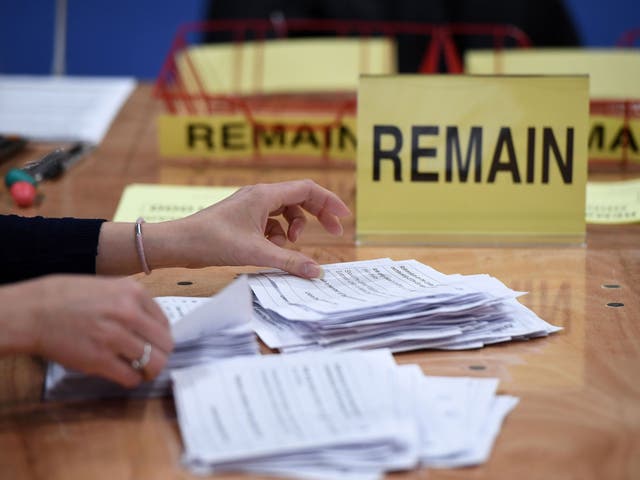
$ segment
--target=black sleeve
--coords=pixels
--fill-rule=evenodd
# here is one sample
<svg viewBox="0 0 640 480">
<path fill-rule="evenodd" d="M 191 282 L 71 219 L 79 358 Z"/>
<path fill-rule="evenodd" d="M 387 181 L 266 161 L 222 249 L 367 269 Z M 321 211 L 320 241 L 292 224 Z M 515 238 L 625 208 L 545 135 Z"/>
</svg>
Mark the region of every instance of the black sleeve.
<svg viewBox="0 0 640 480">
<path fill-rule="evenodd" d="M 0 215 L 0 283 L 12 282 L 52 273 L 95 273 L 95 260 L 101 226 L 105 219 L 50 218 L 36 217 L 30 218 L 13 215 Z"/>
</svg>

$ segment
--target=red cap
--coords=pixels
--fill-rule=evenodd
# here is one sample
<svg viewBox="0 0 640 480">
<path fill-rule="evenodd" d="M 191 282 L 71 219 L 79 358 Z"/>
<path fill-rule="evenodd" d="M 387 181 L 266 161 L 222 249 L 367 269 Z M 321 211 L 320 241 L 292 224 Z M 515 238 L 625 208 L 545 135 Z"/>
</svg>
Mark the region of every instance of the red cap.
<svg viewBox="0 0 640 480">
<path fill-rule="evenodd" d="M 16 181 L 10 188 L 10 192 L 16 204 L 20 207 L 29 207 L 33 205 L 36 195 L 36 190 L 34 186 L 30 183 L 26 181 Z"/>
</svg>

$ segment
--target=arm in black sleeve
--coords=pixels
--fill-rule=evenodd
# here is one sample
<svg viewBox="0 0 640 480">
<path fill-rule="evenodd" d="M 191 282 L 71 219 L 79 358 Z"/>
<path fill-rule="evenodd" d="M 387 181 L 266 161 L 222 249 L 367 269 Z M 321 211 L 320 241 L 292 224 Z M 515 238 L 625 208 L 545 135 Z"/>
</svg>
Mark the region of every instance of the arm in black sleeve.
<svg viewBox="0 0 640 480">
<path fill-rule="evenodd" d="M 12 282 L 52 273 L 86 273 L 95 274 L 95 263 L 101 226 L 105 219 L 50 218 L 36 217 L 30 218 L 13 215 L 0 215 L 0 283 Z"/>
</svg>

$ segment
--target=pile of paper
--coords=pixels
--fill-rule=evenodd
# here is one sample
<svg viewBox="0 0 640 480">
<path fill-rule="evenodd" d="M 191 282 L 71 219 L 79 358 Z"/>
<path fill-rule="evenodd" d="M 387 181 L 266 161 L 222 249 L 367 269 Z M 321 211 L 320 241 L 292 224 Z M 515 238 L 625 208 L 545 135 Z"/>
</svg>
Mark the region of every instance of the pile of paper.
<svg viewBox="0 0 640 480">
<path fill-rule="evenodd" d="M 242 276 L 216 295 L 210 298 L 188 297 L 157 297 L 156 300 L 170 321 L 175 348 L 163 372 L 155 380 L 143 384 L 131 391 L 101 378 L 89 376 L 82 373 L 70 370 L 56 363 L 49 364 L 45 381 L 45 398 L 51 400 L 99 398 L 117 396 L 152 396 L 170 393 L 170 370 L 217 360 L 238 355 L 254 355 L 260 352 L 250 322 L 252 313 L 251 296 L 246 276 Z"/>
<path fill-rule="evenodd" d="M 235 358 L 172 372 L 174 394 L 185 451 L 182 462 L 193 472 L 201 474 L 230 471 L 319 479 L 352 478 L 377 479 L 386 471 L 406 470 L 422 465 L 447 467 L 478 464 L 486 460 L 505 416 L 518 402 L 514 397 L 496 396 L 497 379 L 425 377 L 417 365 L 397 366 L 389 350 L 373 350 L 365 352 L 308 352 L 295 354 Z"/>
<path fill-rule="evenodd" d="M 279 271 L 271 271 L 253 275 L 249 281 L 255 297 L 253 325 L 256 332 L 269 347 L 286 352 L 325 348 L 334 350 L 388 348 L 395 352 L 427 348 L 448 349 L 479 348 L 492 343 L 543 336 L 561 329 L 547 323 L 516 300 L 523 292 L 513 291 L 490 275 L 445 275 L 415 260 L 395 261 L 388 259 L 324 265 L 324 278 L 307 280 Z"/>
</svg>

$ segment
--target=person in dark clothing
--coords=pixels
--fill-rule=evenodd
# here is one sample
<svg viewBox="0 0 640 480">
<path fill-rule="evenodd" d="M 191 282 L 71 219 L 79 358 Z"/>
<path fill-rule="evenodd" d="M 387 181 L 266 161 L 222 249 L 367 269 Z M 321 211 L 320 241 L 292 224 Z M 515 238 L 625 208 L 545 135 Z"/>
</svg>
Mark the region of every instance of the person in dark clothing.
<svg viewBox="0 0 640 480">
<path fill-rule="evenodd" d="M 317 19 L 404 21 L 434 24 L 475 23 L 508 24 L 519 28 L 527 34 L 534 46 L 579 46 L 580 40 L 572 18 L 562 0 L 441 0 L 437 1 L 391 0 L 247 0 L 237 1 L 211 0 L 207 5 L 206 17 L 211 20 L 222 19 L 269 19 L 276 24 L 294 18 Z M 428 38 L 424 36 L 400 35 L 396 38 L 398 46 L 398 72 L 418 72 L 421 65 Z M 467 48 L 493 48 L 493 38 L 486 36 L 460 36 L 453 39 L 462 55 Z M 233 37 L 210 33 L 204 36 L 205 41 L 230 41 Z M 289 36 L 310 36 L 311 32 L 290 32 Z"/>
<path fill-rule="evenodd" d="M 153 378 L 162 370 L 173 347 L 168 321 L 158 306 L 140 284 L 132 279 L 110 278 L 106 275 L 126 275 L 155 268 L 174 267 L 197 268 L 216 265 L 253 265 L 279 268 L 307 279 L 321 276 L 321 268 L 315 261 L 300 252 L 283 248 L 287 241 L 296 242 L 306 223 L 305 210 L 315 216 L 330 234 L 342 234 L 340 218 L 350 214 L 349 209 L 336 195 L 308 180 L 244 187 L 226 199 L 197 213 L 179 220 L 143 225 L 141 218 L 135 224 L 102 220 L 25 218 L 12 215 L 0 215 L 0 280 L 7 285 L 0 287 L 0 355 L 18 353 L 38 354 L 76 370 L 104 377 L 128 387 L 133 387 L 143 380 Z M 281 215 L 286 220 L 286 230 L 276 218 Z"/>
</svg>

